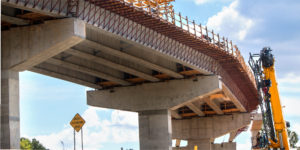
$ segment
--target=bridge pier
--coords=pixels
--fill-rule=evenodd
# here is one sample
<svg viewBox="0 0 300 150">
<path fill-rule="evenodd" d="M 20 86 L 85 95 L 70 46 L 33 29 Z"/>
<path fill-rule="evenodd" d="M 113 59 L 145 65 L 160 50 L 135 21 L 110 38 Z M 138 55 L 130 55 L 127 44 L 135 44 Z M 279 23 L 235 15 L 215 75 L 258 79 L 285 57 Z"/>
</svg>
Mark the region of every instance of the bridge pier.
<svg viewBox="0 0 300 150">
<path fill-rule="evenodd" d="M 19 71 L 30 70 L 37 67 L 35 66 L 48 59 L 77 44 L 83 41 L 85 37 L 85 23 L 72 18 L 67 19 L 63 19 L 50 21 L 45 21 L 45 23 L 40 25 L 27 26 L 15 28 L 6 31 L 2 31 L 1 36 L 1 109 L 1 124 L 0 128 L 1 132 L 0 137 L 0 149 L 20 149 L 20 132 L 19 91 Z"/>
<path fill-rule="evenodd" d="M 115 87 L 114 89 L 91 91 L 87 91 L 87 101 L 88 105 L 130 111 L 138 112 L 139 116 L 139 124 L 140 150 L 147 150 L 172 149 L 172 138 L 185 139 L 177 136 L 184 136 L 184 134 L 196 134 L 198 139 L 199 129 L 186 131 L 182 129 L 191 125 L 191 123 L 186 124 L 186 126 L 181 123 L 191 120 L 179 120 L 171 119 L 171 115 L 175 118 L 181 118 L 176 109 L 185 105 L 192 103 L 217 92 L 221 91 L 222 85 L 217 75 L 213 76 L 199 76 L 194 79 L 190 79 L 172 80 L 168 82 L 150 83 L 146 83 L 137 86 L 119 87 Z M 210 148 L 210 137 L 213 138 L 208 134 L 208 141 L 199 140 Z M 209 130 L 212 135 L 212 120 L 209 116 L 211 125 Z M 205 120 L 201 120 L 200 124 L 205 123 Z M 198 126 L 198 122 L 196 122 L 196 126 Z M 205 131 L 202 135 L 206 135 Z M 181 126 L 179 128 L 175 125 Z"/>
<path fill-rule="evenodd" d="M 8 70 L 2 70 L 1 73 L 1 109 L 0 107 L 1 113 L 1 126 L 0 124 L 1 132 L 1 137 L 0 144 L 1 149 L 19 149 L 20 147 L 20 120 L 19 115 L 20 117 L 19 108 L 19 73 L 18 71 Z"/>
<path fill-rule="evenodd" d="M 156 150 L 160 149 L 167 150 L 172 150 L 172 143 L 171 114 L 169 110 L 165 109 L 161 110 L 140 111 L 138 112 L 139 118 L 139 131 L 140 149 L 143 150 Z"/>
<path fill-rule="evenodd" d="M 192 119 L 180 120 L 172 120 L 172 138 L 186 140 L 188 141 L 187 150 L 194 150 L 194 146 L 198 146 L 198 150 L 216 150 L 228 149 L 234 150 L 236 147 L 234 142 L 226 143 L 226 146 L 224 147 L 218 144 L 213 144 L 214 139 L 246 126 L 250 124 L 250 113 L 239 113 L 241 114 L 228 115 L 208 117 L 193 117 Z M 182 149 L 182 147 L 176 148 L 174 146 L 173 150 Z"/>
</svg>

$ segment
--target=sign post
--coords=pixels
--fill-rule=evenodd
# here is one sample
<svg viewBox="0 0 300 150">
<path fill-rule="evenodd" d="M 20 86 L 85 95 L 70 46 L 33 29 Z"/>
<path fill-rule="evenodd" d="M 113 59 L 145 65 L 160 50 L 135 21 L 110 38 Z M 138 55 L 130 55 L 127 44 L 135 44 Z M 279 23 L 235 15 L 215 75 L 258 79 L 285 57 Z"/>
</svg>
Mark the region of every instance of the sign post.
<svg viewBox="0 0 300 150">
<path fill-rule="evenodd" d="M 82 148 L 82 150 L 83 150 L 83 140 L 82 127 L 85 123 L 85 120 L 77 113 L 71 121 L 70 124 L 74 129 L 74 150 L 75 150 L 75 129 L 78 133 L 81 129 Z"/>
</svg>

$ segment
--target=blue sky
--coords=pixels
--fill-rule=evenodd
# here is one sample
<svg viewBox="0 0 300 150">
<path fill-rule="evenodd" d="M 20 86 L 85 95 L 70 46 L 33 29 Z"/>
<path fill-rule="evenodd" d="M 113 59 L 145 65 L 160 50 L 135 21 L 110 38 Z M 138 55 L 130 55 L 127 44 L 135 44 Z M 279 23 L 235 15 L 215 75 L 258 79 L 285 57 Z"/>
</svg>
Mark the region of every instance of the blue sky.
<svg viewBox="0 0 300 150">
<path fill-rule="evenodd" d="M 249 52 L 258 53 L 261 48 L 265 46 L 270 46 L 274 51 L 276 62 L 276 68 L 282 102 L 285 107 L 284 110 L 285 119 L 291 122 L 292 130 L 297 131 L 300 135 L 300 113 L 298 113 L 300 102 L 300 69 L 298 69 L 300 64 L 300 32 L 299 28 L 300 22 L 300 1 L 294 0 L 254 0 L 250 1 L 246 0 L 177 0 L 173 3 L 175 11 L 202 25 L 207 25 L 209 30 L 213 30 L 221 35 L 226 37 L 239 47 L 245 59 L 248 60 Z M 131 148 L 139 150 L 138 133 L 138 125 L 137 114 L 128 112 L 91 107 L 86 104 L 86 97 L 85 93 L 89 88 L 61 80 L 26 71 L 20 73 L 20 107 L 21 129 L 21 136 L 39 139 L 47 148 L 54 149 L 62 149 L 62 140 L 66 149 L 73 149 L 73 131 L 69 123 L 76 113 L 80 113 L 87 122 L 83 128 L 84 142 L 85 149 L 102 149 L 109 150 L 114 149 L 119 150 L 122 146 L 125 150 Z M 250 149 L 250 131 L 238 135 L 240 136 L 234 140 L 238 142 L 238 149 Z M 77 148 L 80 148 L 80 133 L 76 134 Z M 223 136 L 215 141 L 222 142 L 224 138 Z M 225 139 L 226 142 L 229 136 L 227 135 Z"/>
</svg>

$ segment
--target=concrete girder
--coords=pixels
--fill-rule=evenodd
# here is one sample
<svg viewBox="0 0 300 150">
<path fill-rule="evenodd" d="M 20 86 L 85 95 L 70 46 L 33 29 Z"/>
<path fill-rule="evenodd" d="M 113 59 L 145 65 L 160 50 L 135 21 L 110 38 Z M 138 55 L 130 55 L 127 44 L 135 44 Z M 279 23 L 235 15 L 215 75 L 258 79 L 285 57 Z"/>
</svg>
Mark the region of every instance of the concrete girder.
<svg viewBox="0 0 300 150">
<path fill-rule="evenodd" d="M 140 58 L 130 55 L 114 49 L 108 47 L 103 45 L 89 40 L 86 40 L 81 43 L 82 44 L 92 48 L 109 54 L 114 56 L 119 57 L 123 59 L 128 60 L 132 62 L 136 63 L 151 69 L 154 70 L 161 72 L 175 78 L 184 78 L 184 76 L 180 74 L 163 67 L 157 65 L 150 62 L 144 60 Z"/>
<path fill-rule="evenodd" d="M 2 36 L 1 41 L 2 55 L 4 56 L 2 62 L 2 69 L 12 69 L 18 71 L 23 71 L 28 69 L 54 56 L 75 45 L 83 41 L 85 37 L 85 22 L 72 18 L 65 19 L 61 19 L 57 20 L 47 21 L 43 24 L 21 27 L 23 28 L 13 28 L 10 30 L 2 32 Z"/>
<path fill-rule="evenodd" d="M 217 116 L 209 117 L 194 117 L 191 119 L 175 120 L 174 118 L 172 121 L 172 138 L 175 139 L 190 140 L 195 139 L 206 139 L 217 138 L 224 135 L 229 133 L 246 126 L 250 124 L 251 120 L 250 117 L 250 113 L 238 113 L 240 114 L 228 115 Z"/>
<path fill-rule="evenodd" d="M 197 105 L 196 107 L 193 103 L 187 103 L 186 106 L 188 107 L 199 116 L 204 116 L 205 115 L 198 107 L 197 109 Z"/>
<path fill-rule="evenodd" d="M 237 146 L 236 148 L 236 142 L 234 142 L 224 143 L 226 142 L 219 144 L 212 144 L 211 147 L 212 150 L 236 150 Z"/>
<path fill-rule="evenodd" d="M 155 47 L 146 46 L 137 42 L 134 41 L 128 38 L 117 35 L 105 30 L 99 30 L 99 28 L 93 25 L 87 24 L 87 27 L 92 29 L 97 32 L 99 32 L 114 38 L 117 39 L 121 40 L 134 46 L 152 53 L 154 53 L 157 55 L 164 57 L 164 58 L 174 62 L 179 63 L 183 65 L 198 71 L 201 73 L 206 74 L 212 74 L 212 72 L 205 70 L 204 69 L 194 65 L 189 62 L 178 59 L 178 58 L 171 55 L 169 55 L 158 50 L 155 50 Z M 200 57 L 196 59 L 201 59 L 201 57 Z M 195 55 L 196 57 L 196 52 Z M 203 55 L 205 54 L 200 54 Z M 206 55 L 205 57 L 207 57 Z"/>
<path fill-rule="evenodd" d="M 215 99 L 211 100 L 210 98 L 206 97 L 202 99 L 216 112 L 216 113 L 220 115 L 223 115 L 225 113 L 221 110 L 220 105 L 220 104 L 217 99 Z"/>
<path fill-rule="evenodd" d="M 171 116 L 172 116 L 177 119 L 182 119 L 182 117 L 174 110 L 170 110 L 172 109 L 168 110 L 171 112 Z"/>
<path fill-rule="evenodd" d="M 13 24 L 20 25 L 30 25 L 31 23 L 32 22 L 22 19 L 18 18 L 5 15 L 1 14 L 1 21 Z"/>
<path fill-rule="evenodd" d="M 238 130 L 239 129 L 235 130 L 230 133 L 230 138 L 229 136 L 228 142 L 232 142 L 236 136 Z"/>
<path fill-rule="evenodd" d="M 251 131 L 254 130 L 260 130 L 263 122 L 262 114 L 260 113 L 256 113 L 258 114 L 254 114 L 253 119 L 251 130 Z"/>
<path fill-rule="evenodd" d="M 51 58 L 46 61 L 48 63 L 49 63 L 60 66 L 74 70 L 85 73 L 101 78 L 107 80 L 123 85 L 131 85 L 131 83 L 127 81 L 117 78 L 101 72 L 97 71 L 84 67 L 76 65 L 71 63 L 56 59 L 52 58 Z"/>
<path fill-rule="evenodd" d="M 93 55 L 91 55 L 87 53 L 82 52 L 71 48 L 63 52 L 66 53 L 82 58 L 92 61 L 97 63 L 102 64 L 115 69 L 131 74 L 142 78 L 153 82 L 158 81 L 159 81 L 159 79 L 150 75 L 144 73 L 130 68 L 113 62 L 107 60 Z"/>
<path fill-rule="evenodd" d="M 170 80 L 169 82 L 149 83 L 145 83 L 141 85 L 136 86 L 122 87 L 115 87 L 113 91 L 109 90 L 87 91 L 87 104 L 92 106 L 123 110 L 137 111 L 150 110 L 171 109 L 178 108 L 187 104 L 185 103 L 193 102 L 214 93 L 221 91 L 219 76 L 198 76 L 196 81 L 192 79 Z"/>
<path fill-rule="evenodd" d="M 247 112 L 247 111 L 244 107 L 240 102 L 229 89 L 224 83 L 222 83 L 222 87 L 223 91 L 225 94 L 225 95 L 229 97 L 230 99 L 234 104 L 240 111 L 241 112 Z"/>
<path fill-rule="evenodd" d="M 181 140 L 180 139 L 176 139 L 175 147 L 176 145 L 176 147 L 180 147 Z"/>
<path fill-rule="evenodd" d="M 35 67 L 31 67 L 33 68 L 27 69 L 30 71 L 45 75 L 60 79 L 68 81 L 74 83 L 85 86 L 97 89 L 102 89 L 102 86 L 98 85 L 97 84 L 85 81 L 72 77 L 57 73 L 50 71 Z"/>
</svg>

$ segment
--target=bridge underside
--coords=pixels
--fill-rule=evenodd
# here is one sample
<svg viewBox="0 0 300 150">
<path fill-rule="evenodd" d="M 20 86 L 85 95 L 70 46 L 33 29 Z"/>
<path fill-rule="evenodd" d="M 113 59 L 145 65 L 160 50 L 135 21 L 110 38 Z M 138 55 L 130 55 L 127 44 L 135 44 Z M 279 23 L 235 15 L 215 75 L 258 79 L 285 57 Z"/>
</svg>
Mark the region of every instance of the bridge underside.
<svg viewBox="0 0 300 150">
<path fill-rule="evenodd" d="M 152 21 L 162 25 L 158 28 L 149 27 L 147 22 L 143 23 L 139 17 L 147 14 L 140 15 L 140 12 L 133 16 L 118 13 L 110 9 L 112 4 L 103 1 L 94 10 L 83 10 L 94 3 L 80 1 L 79 10 L 85 12 L 77 18 L 62 18 L 70 15 L 67 8 L 55 8 L 50 12 L 49 4 L 33 3 L 29 0 L 28 3 L 2 1 L 1 40 L 1 48 L 2 52 L 1 59 L 2 70 L 1 83 L 1 148 L 19 148 L 19 97 L 18 72 L 27 70 L 97 89 L 88 93 L 88 105 L 139 112 L 139 120 L 141 149 L 155 149 L 166 148 L 170 149 L 170 139 L 182 139 L 189 140 L 189 149 L 194 145 L 212 143 L 214 138 L 231 132 L 234 138 L 237 134 L 237 130 L 245 128 L 250 122 L 249 112 L 255 108 L 257 103 L 254 86 L 239 60 L 227 52 L 204 40 L 199 40 L 188 33 L 160 20 Z M 175 123 L 184 124 L 186 120 L 197 120 L 197 124 L 211 122 L 204 118 L 215 119 L 218 115 L 226 122 L 216 122 L 212 128 L 229 123 L 230 116 L 236 123 L 235 128 L 229 128 L 209 136 L 201 136 L 207 134 L 202 132 L 206 127 L 192 127 L 188 130 L 183 125 L 180 130 Z M 240 123 L 234 119 L 236 113 L 243 113 L 246 119 Z M 157 140 L 150 140 L 162 136 L 155 131 L 161 131 L 167 139 Z M 162 126 L 144 126 L 146 122 L 155 124 L 162 122 Z M 182 34 L 181 39 L 169 33 Z M 143 135 L 145 131 L 153 133 L 153 135 Z M 150 147 L 160 142 L 161 147 Z M 114 5 L 124 5 L 117 0 Z M 124 6 L 130 12 L 135 10 Z M 197 135 L 191 135 L 197 129 Z M 219 146 L 209 144 L 211 148 Z M 92 12 L 86 18 L 88 11 Z M 112 17 L 118 15 L 120 19 Z M 101 16 L 98 12 L 106 15 Z M 97 21 L 97 24 L 90 23 Z"/>
</svg>

